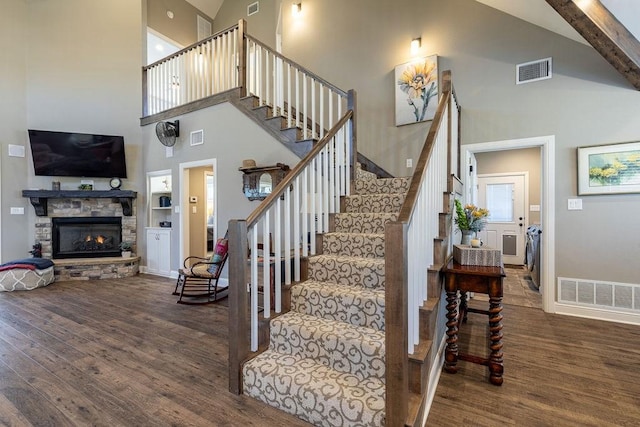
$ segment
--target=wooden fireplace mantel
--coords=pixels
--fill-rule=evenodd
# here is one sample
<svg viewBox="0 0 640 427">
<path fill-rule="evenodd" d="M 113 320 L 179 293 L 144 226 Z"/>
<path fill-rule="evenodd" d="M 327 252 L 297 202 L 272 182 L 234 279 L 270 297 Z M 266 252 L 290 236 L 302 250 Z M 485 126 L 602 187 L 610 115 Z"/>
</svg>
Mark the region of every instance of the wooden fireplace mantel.
<svg viewBox="0 0 640 427">
<path fill-rule="evenodd" d="M 48 199 L 91 198 L 110 198 L 119 202 L 122 206 L 124 216 L 131 216 L 133 211 L 133 200 L 137 198 L 137 192 L 124 190 L 109 190 L 105 191 L 89 190 L 22 190 L 22 197 L 28 197 L 35 210 L 36 216 L 48 216 Z"/>
</svg>

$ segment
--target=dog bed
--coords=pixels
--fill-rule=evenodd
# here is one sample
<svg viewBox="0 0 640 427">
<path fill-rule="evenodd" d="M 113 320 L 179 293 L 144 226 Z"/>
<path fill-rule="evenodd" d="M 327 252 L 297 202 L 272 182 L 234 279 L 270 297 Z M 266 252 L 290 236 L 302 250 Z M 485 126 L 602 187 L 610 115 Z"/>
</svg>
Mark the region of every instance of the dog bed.
<svg viewBox="0 0 640 427">
<path fill-rule="evenodd" d="M 48 285 L 54 281 L 54 265 L 52 261 L 48 259 L 38 258 L 27 258 L 13 261 L 0 265 L 0 291 L 31 290 Z"/>
</svg>

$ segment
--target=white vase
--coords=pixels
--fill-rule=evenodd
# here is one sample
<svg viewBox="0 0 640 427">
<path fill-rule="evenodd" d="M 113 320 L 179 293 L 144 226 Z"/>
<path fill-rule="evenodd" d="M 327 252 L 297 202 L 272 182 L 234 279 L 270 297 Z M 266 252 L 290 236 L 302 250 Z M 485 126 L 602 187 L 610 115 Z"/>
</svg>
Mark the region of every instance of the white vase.
<svg viewBox="0 0 640 427">
<path fill-rule="evenodd" d="M 121 254 L 123 258 L 130 258 L 132 253 L 131 251 L 122 251 Z"/>
</svg>

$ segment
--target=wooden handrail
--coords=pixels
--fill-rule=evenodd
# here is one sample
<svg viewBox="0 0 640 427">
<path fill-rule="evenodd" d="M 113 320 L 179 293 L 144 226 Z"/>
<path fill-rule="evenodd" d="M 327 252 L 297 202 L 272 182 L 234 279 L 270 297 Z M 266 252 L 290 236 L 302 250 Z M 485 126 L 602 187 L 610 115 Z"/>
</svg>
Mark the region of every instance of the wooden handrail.
<svg viewBox="0 0 640 427">
<path fill-rule="evenodd" d="M 419 188 L 423 176 L 426 172 L 426 166 L 432 153 L 435 140 L 442 124 L 445 111 L 451 97 L 451 75 L 450 71 L 443 71 L 443 88 L 442 95 L 440 100 L 430 128 L 417 163 L 415 172 L 412 176 L 411 184 L 398 217 L 398 222 L 408 222 L 414 211 Z"/>
<path fill-rule="evenodd" d="M 258 220 L 275 202 L 281 195 L 292 183 L 312 160 L 316 156 L 320 153 L 325 146 L 337 133 L 353 116 L 353 110 L 348 110 L 345 114 L 328 132 L 321 140 L 316 143 L 312 149 L 283 179 L 275 188 L 272 192 L 251 214 L 247 219 L 247 228 L 255 225 Z M 351 149 L 355 151 L 356 146 Z"/>
<path fill-rule="evenodd" d="M 433 179 L 432 174 L 437 174 L 436 180 L 452 173 L 452 149 L 459 149 L 451 145 L 458 142 L 452 140 L 452 116 L 451 106 L 455 104 L 450 71 L 444 71 L 442 78 L 442 94 L 413 175 L 410 186 L 397 220 L 389 222 L 385 229 L 385 275 L 386 279 L 385 294 L 386 401 L 385 403 L 387 427 L 405 426 L 409 410 L 409 389 L 408 384 L 409 368 L 408 349 L 411 343 L 410 353 L 415 343 L 409 336 L 410 329 L 414 332 L 411 321 L 415 328 L 416 308 L 416 291 L 415 280 L 410 280 L 412 276 L 420 277 L 415 268 L 426 269 L 430 265 L 424 265 L 425 259 L 416 260 L 422 253 L 411 252 L 420 248 L 412 246 L 417 239 L 412 228 L 416 222 L 424 227 L 428 222 L 428 215 L 438 215 L 439 211 L 425 213 L 422 200 L 432 193 L 423 188 L 427 179 Z M 446 146 L 446 160 L 442 158 L 442 146 L 443 142 Z M 446 141 L 442 139 L 443 126 L 447 126 Z M 427 283 L 418 280 L 418 287 L 426 287 Z M 437 237 L 423 234 L 425 240 Z M 438 165 L 444 166 L 444 160 L 448 163 L 440 172 Z M 431 158 L 437 154 L 437 163 Z M 454 112 L 459 115 L 459 109 Z"/>
</svg>

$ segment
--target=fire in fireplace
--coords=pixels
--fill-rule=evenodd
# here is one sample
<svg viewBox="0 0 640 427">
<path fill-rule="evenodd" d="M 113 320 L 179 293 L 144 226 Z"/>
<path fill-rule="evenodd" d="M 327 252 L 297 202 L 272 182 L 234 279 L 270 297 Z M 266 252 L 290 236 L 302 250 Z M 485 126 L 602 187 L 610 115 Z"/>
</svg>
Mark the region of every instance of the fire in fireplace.
<svg viewBox="0 0 640 427">
<path fill-rule="evenodd" d="M 52 254 L 53 258 L 107 257 L 120 255 L 119 246 L 122 240 L 122 228 L 121 217 L 81 217 L 61 218 L 53 217 L 52 222 Z"/>
</svg>

